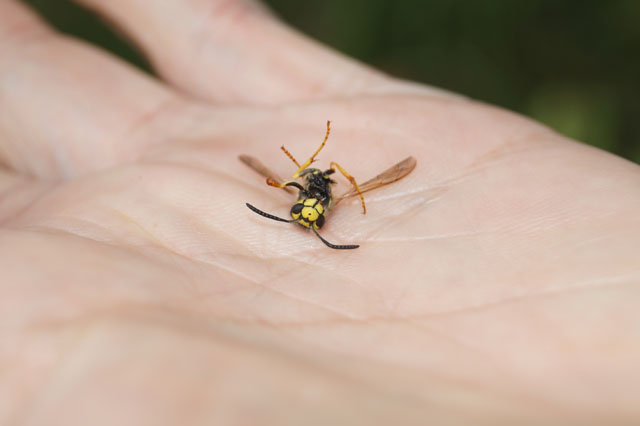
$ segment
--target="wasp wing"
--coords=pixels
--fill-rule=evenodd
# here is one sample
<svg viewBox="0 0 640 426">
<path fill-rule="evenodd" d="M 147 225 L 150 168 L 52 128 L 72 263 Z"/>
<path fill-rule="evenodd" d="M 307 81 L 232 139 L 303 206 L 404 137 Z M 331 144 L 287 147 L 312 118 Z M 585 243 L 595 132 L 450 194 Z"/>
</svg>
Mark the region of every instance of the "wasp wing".
<svg viewBox="0 0 640 426">
<path fill-rule="evenodd" d="M 238 159 L 259 174 L 277 184 L 281 184 L 285 181 L 281 178 L 274 172 L 266 166 L 258 159 L 249 155 L 242 154 L 238 156 Z M 284 190 L 290 193 L 295 193 L 294 189 L 290 187 L 283 187 Z"/>
<path fill-rule="evenodd" d="M 360 189 L 362 193 L 384 186 L 403 178 L 409 174 L 416 166 L 417 162 L 414 157 L 410 156 L 403 160 L 369 180 L 359 185 Z M 336 205 L 343 200 L 358 195 L 358 192 L 354 188 L 337 198 L 334 202 Z"/>
</svg>

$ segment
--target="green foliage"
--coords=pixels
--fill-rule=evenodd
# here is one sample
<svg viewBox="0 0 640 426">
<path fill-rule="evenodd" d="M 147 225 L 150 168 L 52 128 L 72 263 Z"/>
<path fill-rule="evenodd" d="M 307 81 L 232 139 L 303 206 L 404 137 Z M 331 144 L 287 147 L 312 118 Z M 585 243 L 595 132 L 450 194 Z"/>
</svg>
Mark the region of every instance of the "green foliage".
<svg viewBox="0 0 640 426">
<path fill-rule="evenodd" d="M 315 38 L 394 75 L 441 87 L 532 116 L 568 136 L 611 151 L 640 163 L 640 67 L 640 2 L 633 0 L 567 0 L 560 2 L 553 0 L 510 1 L 504 0 L 406 0 L 398 2 L 387 0 L 326 0 L 315 2 L 268 0 L 268 4 L 288 22 Z M 30 0 L 48 19 L 64 31 L 88 39 L 143 67 L 148 67 L 135 52 L 97 20 L 65 1 Z"/>
</svg>

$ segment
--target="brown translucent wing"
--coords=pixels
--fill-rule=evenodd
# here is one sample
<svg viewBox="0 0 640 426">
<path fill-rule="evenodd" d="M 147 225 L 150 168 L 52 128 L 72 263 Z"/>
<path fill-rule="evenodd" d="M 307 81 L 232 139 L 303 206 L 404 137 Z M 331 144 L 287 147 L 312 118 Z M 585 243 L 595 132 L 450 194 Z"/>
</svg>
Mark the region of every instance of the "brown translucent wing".
<svg viewBox="0 0 640 426">
<path fill-rule="evenodd" d="M 417 162 L 414 157 L 410 156 L 403 160 L 369 180 L 359 185 L 360 189 L 362 193 L 384 186 L 403 178 L 409 174 L 416 166 Z M 341 201 L 347 198 L 359 195 L 355 188 L 335 199 L 335 204 L 337 204 Z"/>
<path fill-rule="evenodd" d="M 264 177 L 270 179 L 277 184 L 281 184 L 285 181 L 281 178 L 274 172 L 266 166 L 258 159 L 249 155 L 242 154 L 238 156 L 238 159 L 256 172 Z M 284 190 L 290 193 L 295 193 L 294 189 L 290 187 L 283 187 Z"/>
</svg>

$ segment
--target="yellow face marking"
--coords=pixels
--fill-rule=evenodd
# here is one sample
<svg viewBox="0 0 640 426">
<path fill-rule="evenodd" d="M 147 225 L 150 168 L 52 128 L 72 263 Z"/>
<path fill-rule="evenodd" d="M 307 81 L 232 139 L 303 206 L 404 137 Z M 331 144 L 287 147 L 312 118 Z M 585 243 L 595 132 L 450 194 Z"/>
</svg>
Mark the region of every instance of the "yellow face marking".
<svg viewBox="0 0 640 426">
<path fill-rule="evenodd" d="M 324 207 L 322 206 L 323 205 L 319 203 L 315 205 L 315 209 L 317 210 L 319 214 L 323 214 L 324 212 Z"/>
<path fill-rule="evenodd" d="M 319 201 L 315 198 L 308 198 L 304 200 L 304 205 L 307 206 L 313 206 Z"/>
<path fill-rule="evenodd" d="M 305 227 L 309 228 L 310 226 L 310 224 L 303 219 L 299 219 L 301 220 L 298 220 L 298 223 Z"/>
<path fill-rule="evenodd" d="M 319 215 L 318 211 L 315 208 L 311 207 L 304 207 L 301 212 L 302 217 L 304 217 L 308 222 L 312 222 L 316 221 Z"/>
</svg>

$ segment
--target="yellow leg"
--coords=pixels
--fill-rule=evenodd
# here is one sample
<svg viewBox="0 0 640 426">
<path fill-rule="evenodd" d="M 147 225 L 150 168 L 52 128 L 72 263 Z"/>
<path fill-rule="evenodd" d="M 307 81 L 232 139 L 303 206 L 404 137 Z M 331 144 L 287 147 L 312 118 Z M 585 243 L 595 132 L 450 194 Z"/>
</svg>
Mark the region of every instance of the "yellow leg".
<svg viewBox="0 0 640 426">
<path fill-rule="evenodd" d="M 297 161 L 287 149 L 283 146 L 281 146 L 281 149 L 299 168 L 301 167 L 299 163 Z"/>
<path fill-rule="evenodd" d="M 284 188 L 288 186 L 293 186 L 302 188 L 301 187 L 301 186 L 298 182 L 291 180 L 280 183 L 278 183 L 270 178 L 268 177 L 267 176 L 266 181 L 267 185 L 278 188 Z"/>
<path fill-rule="evenodd" d="M 327 121 L 327 128 L 325 136 L 323 141 L 320 146 L 315 152 L 304 164 L 300 165 L 297 161 L 284 146 L 281 146 L 281 150 L 299 167 L 292 177 L 292 180 L 278 184 L 268 177 L 265 182 L 270 186 L 282 188 L 291 183 L 300 176 L 300 173 L 310 166 L 315 160 L 315 158 L 325 145 L 328 139 L 330 132 L 330 121 Z M 343 174 L 358 188 L 357 185 L 351 176 L 338 166 Z M 363 204 L 364 208 L 364 199 L 362 197 Z"/>
<path fill-rule="evenodd" d="M 286 182 L 279 184 L 272 180 L 271 178 L 267 177 L 266 180 L 267 185 L 278 188 L 284 188 L 286 183 Z"/>
<path fill-rule="evenodd" d="M 266 180 L 267 185 L 278 188 L 285 188 L 289 183 L 290 185 L 291 181 L 284 182 L 279 184 L 275 181 L 273 180 L 269 177 L 267 177 Z M 282 145 L 281 149 L 285 154 L 289 158 L 296 164 L 296 166 L 300 167 L 300 165 L 290 152 Z"/>
<path fill-rule="evenodd" d="M 327 121 L 327 127 L 326 134 L 323 141 L 320 146 L 315 152 L 305 163 L 301 165 L 292 178 L 294 179 L 299 177 L 300 173 L 311 165 L 315 160 L 315 158 L 325 145 L 328 139 L 330 132 L 330 121 Z"/>
<path fill-rule="evenodd" d="M 355 188 L 359 195 L 360 196 L 363 209 L 363 214 L 366 214 L 366 207 L 364 198 L 362 193 L 354 177 L 352 176 L 342 168 L 339 164 L 335 162 L 331 162 L 330 164 L 330 168 L 335 171 L 334 165 L 343 175 L 343 176 L 349 180 Z"/>
</svg>

